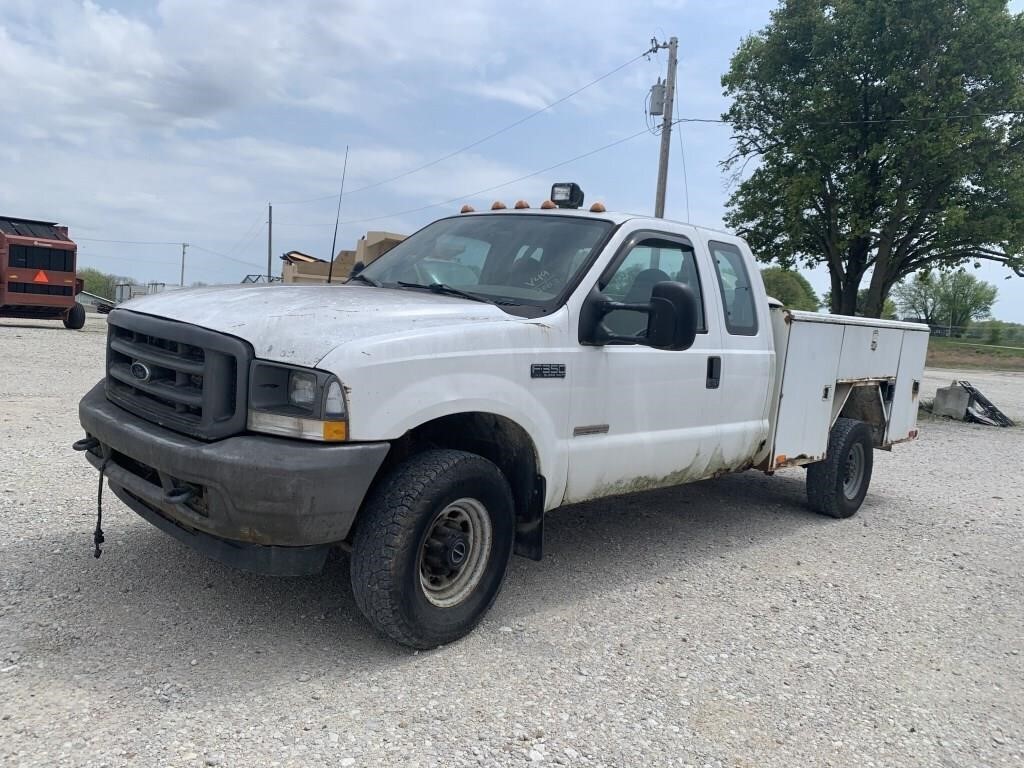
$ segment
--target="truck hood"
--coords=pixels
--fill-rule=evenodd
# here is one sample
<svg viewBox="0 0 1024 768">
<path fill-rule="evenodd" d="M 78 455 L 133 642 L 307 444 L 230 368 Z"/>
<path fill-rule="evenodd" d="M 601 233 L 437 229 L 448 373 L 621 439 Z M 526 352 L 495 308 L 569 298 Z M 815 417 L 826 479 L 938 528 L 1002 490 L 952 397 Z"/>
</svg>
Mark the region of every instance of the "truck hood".
<svg viewBox="0 0 1024 768">
<path fill-rule="evenodd" d="M 172 291 L 142 297 L 120 305 L 126 310 L 175 320 L 232 335 L 251 344 L 257 358 L 312 367 L 334 349 L 349 342 L 383 336 L 417 333 L 421 330 L 472 323 L 512 321 L 511 317 L 494 305 L 414 290 L 389 289 L 360 285 L 267 286 L 241 285 Z"/>
</svg>

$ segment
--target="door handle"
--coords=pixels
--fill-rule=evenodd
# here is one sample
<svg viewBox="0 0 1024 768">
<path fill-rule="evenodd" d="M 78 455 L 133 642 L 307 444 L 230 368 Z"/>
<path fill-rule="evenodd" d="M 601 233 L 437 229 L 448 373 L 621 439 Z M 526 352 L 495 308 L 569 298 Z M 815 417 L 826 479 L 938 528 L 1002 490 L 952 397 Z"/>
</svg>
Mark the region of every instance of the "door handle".
<svg viewBox="0 0 1024 768">
<path fill-rule="evenodd" d="M 711 389 L 716 389 L 720 386 L 722 364 L 720 356 L 712 356 L 708 358 L 707 365 L 706 388 Z"/>
</svg>

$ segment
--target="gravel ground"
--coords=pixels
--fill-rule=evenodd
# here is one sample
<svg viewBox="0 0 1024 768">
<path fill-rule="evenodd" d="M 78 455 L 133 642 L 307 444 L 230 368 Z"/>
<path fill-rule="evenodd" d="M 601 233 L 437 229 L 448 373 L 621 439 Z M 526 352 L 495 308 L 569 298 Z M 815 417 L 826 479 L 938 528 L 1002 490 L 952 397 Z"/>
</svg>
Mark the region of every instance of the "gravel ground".
<svg viewBox="0 0 1024 768">
<path fill-rule="evenodd" d="M 800 470 L 769 478 L 754 472 L 687 487 L 569 507 L 549 518 L 546 558 L 539 564 L 515 558 L 503 594 L 478 630 L 459 644 L 418 654 L 376 637 L 355 610 L 343 555 L 319 577 L 287 579 L 248 575 L 205 560 L 143 522 L 108 495 L 104 557 L 91 558 L 96 473 L 68 445 L 79 436 L 76 401 L 102 374 L 103 319 L 92 317 L 82 333 L 46 323 L 0 323 L 0 563 L 0 764 L 14 766 L 293 766 L 458 765 L 933 766 L 1021 765 L 1024 752 L 1024 589 L 1022 581 L 1023 431 L 926 420 L 919 441 L 876 456 L 875 483 L 858 518 L 830 521 L 806 512 Z M 1024 375 L 998 377 L 1020 406 Z"/>
</svg>

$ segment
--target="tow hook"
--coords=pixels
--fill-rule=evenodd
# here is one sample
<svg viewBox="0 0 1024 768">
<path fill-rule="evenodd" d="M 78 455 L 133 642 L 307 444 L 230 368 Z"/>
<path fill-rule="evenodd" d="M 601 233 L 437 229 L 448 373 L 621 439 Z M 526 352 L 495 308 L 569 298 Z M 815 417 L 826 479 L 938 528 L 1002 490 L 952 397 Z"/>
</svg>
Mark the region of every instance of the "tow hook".
<svg viewBox="0 0 1024 768">
<path fill-rule="evenodd" d="M 96 438 L 92 437 L 86 437 L 75 441 L 72 445 L 72 449 L 79 452 L 89 451 L 99 446 L 100 444 Z"/>
<path fill-rule="evenodd" d="M 174 504 L 182 504 L 186 503 L 195 495 L 195 491 L 191 488 L 186 486 L 177 486 L 164 493 L 164 500 L 169 503 Z"/>
</svg>

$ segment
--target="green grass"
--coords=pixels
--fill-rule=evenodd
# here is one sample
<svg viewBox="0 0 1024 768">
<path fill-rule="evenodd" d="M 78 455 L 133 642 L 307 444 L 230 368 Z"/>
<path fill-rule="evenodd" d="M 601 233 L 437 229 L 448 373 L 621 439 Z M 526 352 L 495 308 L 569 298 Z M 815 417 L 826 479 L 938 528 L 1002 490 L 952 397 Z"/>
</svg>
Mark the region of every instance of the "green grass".
<svg viewBox="0 0 1024 768">
<path fill-rule="evenodd" d="M 1024 347 L 1002 346 L 992 346 L 953 338 L 933 337 L 929 341 L 927 364 L 929 367 L 950 368 L 971 368 L 995 370 L 1024 371 Z"/>
</svg>

